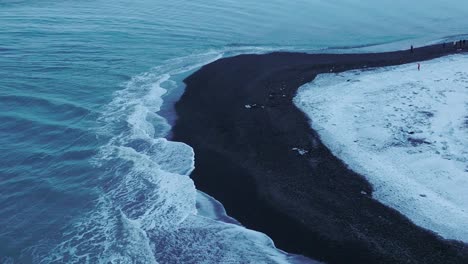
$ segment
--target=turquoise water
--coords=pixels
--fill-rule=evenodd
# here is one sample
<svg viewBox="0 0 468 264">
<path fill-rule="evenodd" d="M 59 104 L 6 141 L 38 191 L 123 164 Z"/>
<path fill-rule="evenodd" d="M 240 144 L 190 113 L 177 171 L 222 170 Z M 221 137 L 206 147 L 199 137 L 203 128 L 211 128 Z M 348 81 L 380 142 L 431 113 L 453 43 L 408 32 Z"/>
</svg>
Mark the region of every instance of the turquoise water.
<svg viewBox="0 0 468 264">
<path fill-rule="evenodd" d="M 289 255 L 276 251 L 265 236 L 201 216 L 195 216 L 196 202 L 202 203 L 188 175 L 193 168 L 193 153 L 188 145 L 166 141 L 175 118 L 171 107 L 183 90 L 181 79 L 200 66 L 221 57 L 244 53 L 261 53 L 275 50 L 318 51 L 364 47 L 369 50 L 400 48 L 453 38 L 467 33 L 468 4 L 460 1 L 358 1 L 272 1 L 208 1 L 204 0 L 186 1 L 128 1 L 44 0 L 40 1 L 2 0 L 0 7 L 0 263 L 92 263 L 101 262 L 126 263 L 134 261 L 138 263 L 217 262 L 241 258 L 246 262 L 263 258 L 292 260 Z M 240 245 L 227 247 L 234 239 L 258 249 L 256 253 Z"/>
</svg>

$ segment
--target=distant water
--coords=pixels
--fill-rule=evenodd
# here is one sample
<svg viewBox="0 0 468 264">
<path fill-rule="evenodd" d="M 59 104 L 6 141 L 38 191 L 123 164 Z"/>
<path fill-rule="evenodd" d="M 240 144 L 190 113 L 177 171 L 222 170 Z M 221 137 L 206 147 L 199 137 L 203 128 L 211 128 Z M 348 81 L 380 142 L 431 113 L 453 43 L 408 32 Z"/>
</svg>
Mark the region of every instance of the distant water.
<svg viewBox="0 0 468 264">
<path fill-rule="evenodd" d="M 243 53 L 260 53 L 276 50 L 311 51 L 360 47 L 374 50 L 406 47 L 411 44 L 423 44 L 448 38 L 456 39 L 467 32 L 468 4 L 462 1 L 361 1 L 354 3 L 344 0 L 258 1 L 204 0 L 142 1 L 2 0 L 0 4 L 0 263 L 131 263 L 166 263 L 264 261 L 297 261 L 301 259 L 276 250 L 267 236 L 236 226 L 236 221 L 223 214 L 222 206 L 197 191 L 188 175 L 193 168 L 193 152 L 189 145 L 167 141 L 174 119 L 173 104 L 183 91 L 182 79 L 202 65 L 222 57 Z"/>
</svg>

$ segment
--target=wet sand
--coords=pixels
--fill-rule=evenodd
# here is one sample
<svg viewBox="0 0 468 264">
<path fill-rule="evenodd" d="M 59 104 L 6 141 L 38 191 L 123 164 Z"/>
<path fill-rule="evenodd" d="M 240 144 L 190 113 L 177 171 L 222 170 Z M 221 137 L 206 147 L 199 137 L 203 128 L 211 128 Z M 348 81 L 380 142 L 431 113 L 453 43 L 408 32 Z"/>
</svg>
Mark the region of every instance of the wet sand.
<svg viewBox="0 0 468 264">
<path fill-rule="evenodd" d="M 359 54 L 326 54 L 274 53 L 262 55 L 243 55 L 219 60 L 205 66 L 185 80 L 187 86 L 184 94 L 176 105 L 176 110 L 179 117 L 173 129 L 173 140 L 184 142 L 194 147 L 196 168 L 191 175 L 198 189 L 207 193 L 223 203 L 229 215 L 235 218 L 248 228 L 262 232 L 271 237 L 278 248 L 330 263 L 468 263 L 468 246 L 459 242 L 445 240 L 431 232 L 418 227 L 398 212 L 372 199 L 372 187 L 363 177 L 351 171 L 325 147 L 309 125 L 307 117 L 293 104 L 292 99 L 300 86 L 313 80 L 317 74 L 400 64 L 427 60 L 459 52 L 450 44 L 415 48 L 413 53 L 408 50 L 383 53 Z M 309 151 L 303 155 L 293 148 Z"/>
</svg>

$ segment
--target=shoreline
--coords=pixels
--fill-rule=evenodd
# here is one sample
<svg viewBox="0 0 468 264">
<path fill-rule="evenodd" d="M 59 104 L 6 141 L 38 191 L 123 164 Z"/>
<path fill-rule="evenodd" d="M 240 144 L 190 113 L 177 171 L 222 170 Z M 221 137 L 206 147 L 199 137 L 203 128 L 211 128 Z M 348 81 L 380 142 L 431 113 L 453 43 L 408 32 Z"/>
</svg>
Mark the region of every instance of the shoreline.
<svg viewBox="0 0 468 264">
<path fill-rule="evenodd" d="M 317 74 L 402 64 L 432 59 L 460 52 L 449 43 L 416 48 L 412 54 L 409 50 L 391 52 L 362 54 L 312 54 L 279 52 L 261 55 L 242 55 L 218 60 L 203 67 L 185 80 L 187 88 L 175 107 L 179 118 L 173 128 L 173 140 L 185 142 L 195 150 L 195 168 L 191 176 L 199 190 L 203 191 L 222 203 L 228 214 L 250 229 L 256 230 L 268 235 L 279 249 L 329 263 L 459 263 L 468 262 L 468 247 L 460 242 L 446 240 L 411 223 L 405 216 L 373 199 L 371 185 L 361 176 L 351 171 L 321 143 L 317 134 L 309 125 L 309 120 L 294 104 L 292 100 L 300 86 L 313 80 Z M 292 148 L 309 150 L 304 155 Z"/>
</svg>

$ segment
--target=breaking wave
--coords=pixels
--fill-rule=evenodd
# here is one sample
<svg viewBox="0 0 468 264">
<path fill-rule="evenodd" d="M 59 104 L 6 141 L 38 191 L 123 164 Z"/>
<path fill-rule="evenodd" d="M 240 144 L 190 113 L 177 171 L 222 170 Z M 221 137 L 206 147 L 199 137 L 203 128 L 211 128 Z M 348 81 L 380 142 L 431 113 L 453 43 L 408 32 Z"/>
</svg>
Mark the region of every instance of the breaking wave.
<svg viewBox="0 0 468 264">
<path fill-rule="evenodd" d="M 59 243 L 42 259 L 43 254 L 37 254 L 39 263 L 257 263 L 275 263 L 304 261 L 303 257 L 289 255 L 276 249 L 270 238 L 263 234 L 242 227 L 237 221 L 227 216 L 221 204 L 207 195 L 197 191 L 189 175 L 194 168 L 194 153 L 191 147 L 183 143 L 166 140 L 172 126 L 159 113 L 163 104 L 163 98 L 179 87 L 174 77 L 194 70 L 227 54 L 234 55 L 236 51 L 231 49 L 220 52 L 211 52 L 170 60 L 146 73 L 133 77 L 122 90 L 116 92 L 113 100 L 105 108 L 99 120 L 101 125 L 97 132 L 98 136 L 108 138 L 108 143 L 101 148 L 98 155 L 93 159 L 94 165 L 105 173 L 96 176 L 102 181 L 98 190 L 99 196 L 94 205 L 94 209 L 74 222 L 64 231 Z M 256 53 L 266 50 L 249 50 Z M 244 52 L 240 48 L 237 52 Z"/>
</svg>

